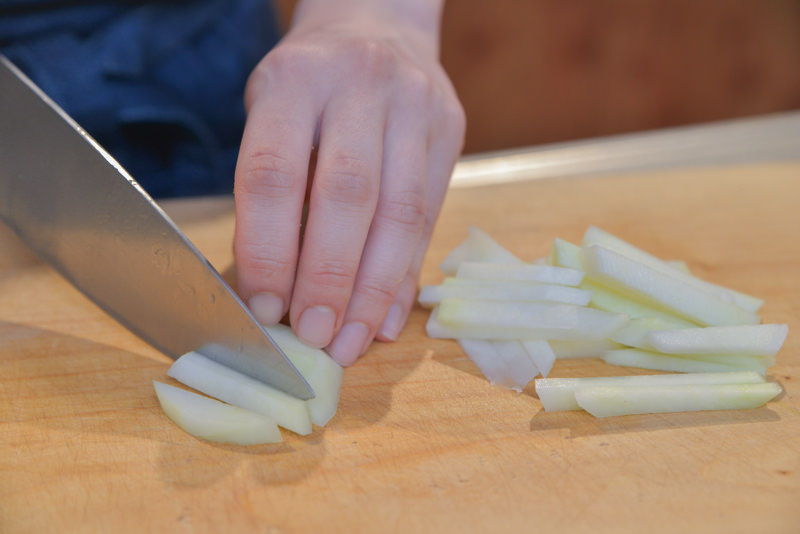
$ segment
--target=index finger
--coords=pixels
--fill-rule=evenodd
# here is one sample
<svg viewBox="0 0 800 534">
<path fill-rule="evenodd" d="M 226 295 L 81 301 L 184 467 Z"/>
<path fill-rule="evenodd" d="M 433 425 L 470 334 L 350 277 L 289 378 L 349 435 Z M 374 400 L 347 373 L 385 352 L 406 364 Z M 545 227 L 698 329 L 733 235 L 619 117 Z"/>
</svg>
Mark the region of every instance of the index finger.
<svg viewBox="0 0 800 534">
<path fill-rule="evenodd" d="M 318 115 L 312 99 L 296 93 L 286 94 L 280 89 L 253 102 L 249 111 L 235 175 L 235 197 L 236 227 L 234 239 L 239 291 L 257 319 L 264 324 L 276 324 L 288 310 L 298 257 L 300 228 L 309 164 Z"/>
</svg>

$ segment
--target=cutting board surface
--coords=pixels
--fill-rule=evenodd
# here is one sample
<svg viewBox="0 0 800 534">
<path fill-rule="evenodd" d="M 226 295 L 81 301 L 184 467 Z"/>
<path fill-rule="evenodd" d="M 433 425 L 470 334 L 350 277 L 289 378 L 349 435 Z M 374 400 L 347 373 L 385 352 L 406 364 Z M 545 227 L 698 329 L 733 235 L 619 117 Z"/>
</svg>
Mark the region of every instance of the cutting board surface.
<svg viewBox="0 0 800 534">
<path fill-rule="evenodd" d="M 6 228 L 0 225 L 0 532 L 514 532 L 800 532 L 800 165 L 775 165 L 547 180 L 452 189 L 441 217 L 423 273 L 423 284 L 442 280 L 437 265 L 475 224 L 525 260 L 544 256 L 555 236 L 577 242 L 588 225 L 595 224 L 665 258 L 685 260 L 696 275 L 765 298 L 762 321 L 790 323 L 790 335 L 769 374 L 786 392 L 763 408 L 747 411 L 649 415 L 596 419 L 583 412 L 544 413 L 531 385 L 521 395 L 489 385 L 453 341 L 428 339 L 423 331 L 428 312 L 416 308 L 397 343 L 374 345 L 363 359 L 346 371 L 338 414 L 327 426 L 304 438 L 286 432 L 283 444 L 247 447 L 214 444 L 196 440 L 172 424 L 159 409 L 150 381 L 163 380 L 170 361 L 117 325 L 20 244 Z M 165 208 L 220 271 L 231 275 L 233 214 L 231 198 L 166 202 Z M 550 376 L 586 376 L 637 373 L 593 360 L 557 362 Z"/>
</svg>

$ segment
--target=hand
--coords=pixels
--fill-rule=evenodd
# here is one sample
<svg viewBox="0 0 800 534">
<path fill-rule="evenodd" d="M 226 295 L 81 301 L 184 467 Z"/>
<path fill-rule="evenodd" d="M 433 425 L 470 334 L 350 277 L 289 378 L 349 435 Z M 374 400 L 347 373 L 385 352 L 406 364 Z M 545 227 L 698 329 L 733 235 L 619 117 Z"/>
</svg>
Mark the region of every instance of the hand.
<svg viewBox="0 0 800 534">
<path fill-rule="evenodd" d="M 440 3 L 429 0 L 305 0 L 296 8 L 294 24 L 284 39 L 263 59 L 250 77 L 245 98 L 248 116 L 236 172 L 236 224 L 235 247 L 240 292 L 259 321 L 274 325 L 289 311 L 290 322 L 300 340 L 324 348 L 343 365 L 349 365 L 366 350 L 373 339 L 394 340 L 398 336 L 414 303 L 420 269 L 455 163 L 463 144 L 465 117 L 454 90 L 438 61 Z M 318 147 L 313 180 L 307 180 L 314 146 Z M 305 199 L 309 208 L 300 250 L 300 234 Z"/>
</svg>

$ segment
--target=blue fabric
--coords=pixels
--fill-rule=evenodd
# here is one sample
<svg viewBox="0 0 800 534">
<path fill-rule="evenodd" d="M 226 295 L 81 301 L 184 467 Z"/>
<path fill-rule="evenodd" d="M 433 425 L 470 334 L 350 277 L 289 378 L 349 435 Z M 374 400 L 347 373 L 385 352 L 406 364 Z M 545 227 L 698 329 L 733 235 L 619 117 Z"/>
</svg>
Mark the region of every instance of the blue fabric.
<svg viewBox="0 0 800 534">
<path fill-rule="evenodd" d="M 0 50 L 109 151 L 151 195 L 158 197 L 224 193 L 232 192 L 234 168 L 245 120 L 243 89 L 250 71 L 279 38 L 275 15 L 267 0 L 182 0 L 150 2 L 81 2 L 61 0 L 0 0 Z"/>
</svg>

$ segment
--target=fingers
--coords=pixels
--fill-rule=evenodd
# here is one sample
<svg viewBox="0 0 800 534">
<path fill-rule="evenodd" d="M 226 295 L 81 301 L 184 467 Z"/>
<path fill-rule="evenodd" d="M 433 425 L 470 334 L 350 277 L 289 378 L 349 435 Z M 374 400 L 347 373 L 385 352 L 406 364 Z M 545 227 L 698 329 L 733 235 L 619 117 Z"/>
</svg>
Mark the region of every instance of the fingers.
<svg viewBox="0 0 800 534">
<path fill-rule="evenodd" d="M 296 278 L 290 313 L 291 322 L 299 338 L 311 346 L 326 347 L 340 328 L 351 293 L 379 195 L 385 121 L 385 105 L 381 96 L 359 92 L 357 87 L 327 104 L 320 126 L 320 144 L 309 202 L 309 213 Z"/>
<path fill-rule="evenodd" d="M 237 264 L 239 291 L 258 320 L 264 324 L 276 324 L 288 309 L 297 262 L 299 233 L 310 155 L 316 128 L 319 107 L 311 98 L 280 87 L 271 87 L 268 98 L 257 99 L 251 103 L 235 176 L 236 227 L 234 242 Z"/>
<path fill-rule="evenodd" d="M 392 341 L 396 340 L 407 321 L 409 314 L 415 303 L 421 270 L 446 193 L 455 160 L 452 156 L 448 157 L 452 152 L 446 143 L 452 143 L 457 136 L 449 141 L 445 138 L 433 143 L 434 148 L 431 152 L 430 162 L 426 174 L 431 178 L 428 182 L 428 200 L 423 229 L 415 251 L 412 257 L 408 271 L 376 335 L 376 339 L 383 341 Z"/>
<path fill-rule="evenodd" d="M 405 107 L 401 106 L 396 114 L 390 117 L 385 144 L 382 186 L 378 206 L 362 258 L 361 266 L 342 330 L 328 348 L 329 353 L 342 364 L 348 365 L 366 351 L 373 337 L 386 341 L 396 340 L 414 304 L 420 271 L 447 189 L 452 170 L 462 146 L 465 126 L 463 111 L 458 105 L 441 110 L 441 116 L 434 117 L 407 111 L 430 109 L 431 91 L 422 84 L 405 88 Z"/>
<path fill-rule="evenodd" d="M 466 123 L 464 111 L 453 95 L 452 106 L 443 110 L 441 116 L 433 123 L 437 126 L 432 129 L 426 170 L 428 198 L 423 230 L 410 264 L 408 272 L 376 336 L 380 341 L 394 341 L 405 324 L 415 301 L 419 278 L 427 250 L 429 246 L 438 217 L 446 195 L 453 169 L 463 146 Z"/>
<path fill-rule="evenodd" d="M 404 308 L 389 310 L 400 287 L 406 277 L 421 236 L 426 215 L 427 197 L 426 169 L 428 133 L 427 120 L 418 113 L 408 111 L 414 107 L 396 107 L 389 118 L 384 143 L 384 155 L 378 203 L 365 245 L 351 298 L 344 317 L 342 329 L 327 350 L 339 362 L 346 365 L 351 363 L 366 350 L 389 312 L 398 319 L 392 324 L 405 320 Z"/>
<path fill-rule="evenodd" d="M 463 138 L 463 114 L 442 70 L 406 64 L 415 53 L 398 54 L 369 40 L 365 46 L 339 48 L 346 61 L 339 61 L 334 68 L 327 68 L 328 46 L 286 46 L 281 54 L 267 56 L 265 74 L 248 94 L 248 119 L 236 172 L 236 232 L 234 241 L 240 293 L 263 324 L 276 324 L 288 310 L 297 337 L 312 346 L 325 347 L 340 363 L 349 364 L 362 354 L 376 336 L 384 341 L 396 339 L 413 307 L 419 273 Z M 319 140 L 313 182 L 307 192 L 309 159 L 315 139 Z M 301 221 L 307 193 L 308 216 L 300 245 Z"/>
</svg>

